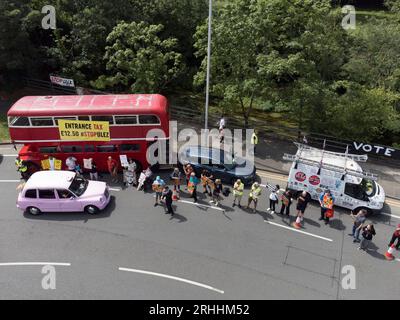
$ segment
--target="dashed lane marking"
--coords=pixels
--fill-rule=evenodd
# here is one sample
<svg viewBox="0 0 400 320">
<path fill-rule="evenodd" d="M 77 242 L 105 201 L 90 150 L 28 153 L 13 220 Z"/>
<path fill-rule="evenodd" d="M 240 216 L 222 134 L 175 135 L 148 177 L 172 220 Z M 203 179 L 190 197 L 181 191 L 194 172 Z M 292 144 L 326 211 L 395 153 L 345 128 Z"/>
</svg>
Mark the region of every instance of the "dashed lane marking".
<svg viewBox="0 0 400 320">
<path fill-rule="evenodd" d="M 382 212 L 379 214 L 386 216 L 397 219 L 400 219 L 400 216 L 395 215 L 387 213 Z"/>
<path fill-rule="evenodd" d="M 214 206 L 207 205 L 196 203 L 190 201 L 184 200 L 179 200 L 176 202 L 180 202 L 193 205 L 201 207 L 209 208 L 221 211 L 225 211 L 224 209 Z"/>
<path fill-rule="evenodd" d="M 300 233 L 306 235 L 310 236 L 327 241 L 332 242 L 334 240 L 327 238 L 317 235 L 300 230 L 292 228 L 293 227 L 286 226 L 276 223 L 270 221 L 264 220 L 264 222 L 265 222 L 272 225 L 276 226 L 292 231 Z"/>
<path fill-rule="evenodd" d="M 121 271 L 125 271 L 129 272 L 138 273 L 155 276 L 174 280 L 186 283 L 197 286 L 223 294 L 224 294 L 224 291 L 208 285 L 194 281 L 178 277 L 165 274 L 158 273 L 144 270 L 134 269 L 119 267 L 118 269 Z"/>
<path fill-rule="evenodd" d="M 6 157 L 16 157 L 19 155 L 15 154 L 3 154 L 1 155 L 0 153 L 1 156 Z"/>
<path fill-rule="evenodd" d="M 21 180 L 0 180 L 0 183 L 15 183 L 13 182 L 17 183 L 22 181 Z"/>
<path fill-rule="evenodd" d="M 52 262 L 10 262 L 6 263 L 0 263 L 0 266 L 35 266 L 39 265 L 43 266 L 47 265 L 60 266 L 71 266 L 71 264 L 70 263 Z"/>
</svg>

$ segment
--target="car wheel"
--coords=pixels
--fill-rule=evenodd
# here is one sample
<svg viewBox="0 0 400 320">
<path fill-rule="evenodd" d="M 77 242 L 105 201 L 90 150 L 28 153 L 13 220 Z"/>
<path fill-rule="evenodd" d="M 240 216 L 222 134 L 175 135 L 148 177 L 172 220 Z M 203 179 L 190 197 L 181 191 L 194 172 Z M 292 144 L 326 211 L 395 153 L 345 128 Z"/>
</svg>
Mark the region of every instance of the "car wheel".
<svg viewBox="0 0 400 320">
<path fill-rule="evenodd" d="M 39 211 L 41 210 L 35 207 L 29 207 L 27 210 L 28 213 L 35 216 L 38 215 L 39 215 L 43 212 Z"/>
<path fill-rule="evenodd" d="M 96 206 L 92 205 L 89 205 L 85 207 L 85 212 L 89 214 L 95 214 L 99 212 L 99 210 Z"/>
</svg>

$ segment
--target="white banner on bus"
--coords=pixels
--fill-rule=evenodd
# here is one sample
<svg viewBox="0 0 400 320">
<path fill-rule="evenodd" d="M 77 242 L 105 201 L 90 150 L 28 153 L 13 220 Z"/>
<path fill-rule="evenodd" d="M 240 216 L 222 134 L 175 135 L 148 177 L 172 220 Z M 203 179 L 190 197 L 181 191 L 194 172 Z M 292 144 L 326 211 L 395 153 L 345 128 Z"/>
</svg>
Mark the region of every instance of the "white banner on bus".
<svg viewBox="0 0 400 320">
<path fill-rule="evenodd" d="M 62 86 L 73 87 L 75 87 L 73 79 L 68 79 L 55 76 L 50 75 L 50 79 L 52 83 Z"/>
</svg>

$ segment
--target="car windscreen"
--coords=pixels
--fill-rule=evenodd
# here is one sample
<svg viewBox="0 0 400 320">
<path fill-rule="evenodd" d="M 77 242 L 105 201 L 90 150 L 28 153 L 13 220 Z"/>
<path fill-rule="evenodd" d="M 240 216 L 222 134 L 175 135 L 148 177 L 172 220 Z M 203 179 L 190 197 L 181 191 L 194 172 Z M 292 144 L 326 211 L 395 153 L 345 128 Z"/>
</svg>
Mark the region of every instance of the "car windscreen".
<svg viewBox="0 0 400 320">
<path fill-rule="evenodd" d="M 79 197 L 79 196 L 83 195 L 87 188 L 88 184 L 88 180 L 87 180 L 83 177 L 77 174 L 71 183 L 69 189 L 71 192 Z"/>
<path fill-rule="evenodd" d="M 375 195 L 376 193 L 376 183 L 372 180 L 364 178 L 362 180 L 360 185 L 364 192 L 366 196 L 371 197 Z"/>
</svg>

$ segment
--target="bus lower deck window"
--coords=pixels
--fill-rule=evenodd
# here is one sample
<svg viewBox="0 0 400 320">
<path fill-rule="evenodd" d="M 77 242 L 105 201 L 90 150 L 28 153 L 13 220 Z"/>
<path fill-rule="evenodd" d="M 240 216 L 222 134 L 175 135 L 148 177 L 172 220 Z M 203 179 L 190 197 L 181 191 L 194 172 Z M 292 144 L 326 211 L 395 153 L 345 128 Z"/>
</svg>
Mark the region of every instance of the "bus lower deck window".
<svg viewBox="0 0 400 320">
<path fill-rule="evenodd" d="M 138 144 L 121 144 L 120 147 L 120 151 L 139 151 L 140 149 L 140 145 Z"/>
<path fill-rule="evenodd" d="M 85 152 L 95 152 L 95 146 L 93 145 L 85 145 Z"/>
<path fill-rule="evenodd" d="M 104 145 L 100 146 L 97 146 L 97 151 L 100 152 L 116 152 L 117 150 L 116 146 L 114 145 Z"/>
<path fill-rule="evenodd" d="M 61 147 L 62 151 L 66 153 L 75 153 L 79 152 L 78 153 L 82 152 L 82 146 L 69 145 L 65 145 Z"/>
<path fill-rule="evenodd" d="M 51 146 L 49 147 L 39 147 L 39 152 L 44 154 L 51 153 L 57 153 L 58 151 L 57 147 L 55 146 Z"/>
</svg>

